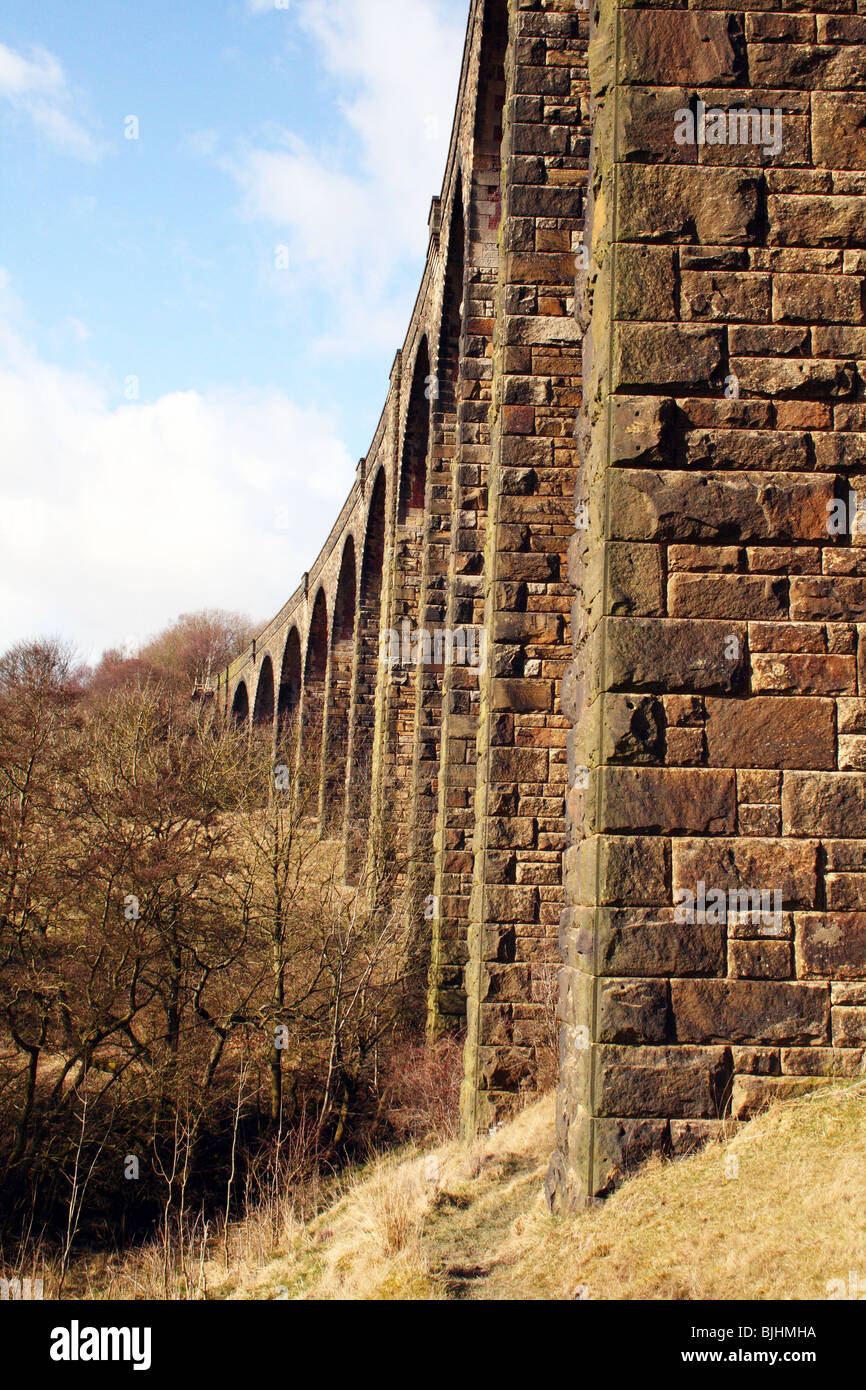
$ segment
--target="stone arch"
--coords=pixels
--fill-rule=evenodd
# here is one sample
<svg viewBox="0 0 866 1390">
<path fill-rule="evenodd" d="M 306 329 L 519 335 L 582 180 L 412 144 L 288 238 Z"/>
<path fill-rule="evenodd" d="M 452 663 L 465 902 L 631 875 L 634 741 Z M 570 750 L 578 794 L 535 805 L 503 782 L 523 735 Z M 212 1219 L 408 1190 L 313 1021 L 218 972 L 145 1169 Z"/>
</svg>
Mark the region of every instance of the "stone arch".
<svg viewBox="0 0 866 1390">
<path fill-rule="evenodd" d="M 292 626 L 287 637 L 282 660 L 277 709 L 278 737 L 286 736 L 296 716 L 301 700 L 302 678 L 301 643 L 297 626 Z"/>
<path fill-rule="evenodd" d="M 386 478 L 384 468 L 380 468 L 374 483 L 367 515 L 361 575 L 360 594 L 362 603 L 373 596 L 379 597 L 381 593 L 385 538 L 386 514 Z"/>
<path fill-rule="evenodd" d="M 424 334 L 417 350 L 407 413 L 401 461 L 398 518 L 398 524 L 405 524 L 412 515 L 424 511 L 427 479 L 427 460 L 430 429 L 431 399 L 437 389 L 431 372 L 428 340 Z"/>
<path fill-rule="evenodd" d="M 329 828 L 344 809 L 351 700 L 357 594 L 357 572 L 354 537 L 350 534 L 345 541 L 336 592 L 330 642 L 322 805 L 322 825 Z"/>
<path fill-rule="evenodd" d="M 248 690 L 245 680 L 241 680 L 238 684 L 233 699 L 231 715 L 232 722 L 235 728 L 242 729 L 248 726 L 250 715 L 250 706 Z"/>
<path fill-rule="evenodd" d="M 420 609 L 421 627 L 432 635 L 431 661 L 418 667 L 417 676 L 412 804 L 413 808 L 412 850 L 415 884 L 423 896 L 434 889 L 434 844 L 444 758 L 455 763 L 455 784 L 472 763 L 466 718 L 470 713 L 471 687 L 477 693 L 478 675 L 443 659 L 445 652 L 461 650 L 442 641 L 443 629 L 449 633 L 455 627 L 456 609 L 450 601 L 452 574 L 462 559 L 451 546 L 457 519 L 454 502 L 457 493 L 458 411 L 466 261 L 466 236 L 462 177 L 459 171 L 454 181 L 450 213 L 442 234 L 447 241 L 442 304 L 435 365 L 436 390 L 433 397 L 430 448 L 431 498 Z M 450 1000 L 459 971 L 453 960 L 453 942 L 446 943 L 441 954 L 448 957 L 441 968 L 438 961 L 442 922 L 438 914 L 434 921 L 431 979 Z M 449 881 L 440 883 L 441 897 L 451 896 L 453 870 L 470 862 L 464 856 L 442 856 L 440 878 L 447 865 Z M 451 785 L 451 805 L 470 796 L 467 786 Z"/>
<path fill-rule="evenodd" d="M 489 0 L 485 3 L 477 104 L 474 118 L 472 163 L 463 167 L 464 224 L 463 324 L 472 324 L 472 332 L 464 332 L 456 401 L 457 445 L 452 502 L 451 551 L 447 628 L 486 635 L 485 556 L 488 520 L 488 480 L 491 440 L 493 318 L 497 301 L 498 259 L 496 252 L 501 220 L 502 137 L 505 94 L 505 59 L 508 43 L 508 8 L 506 0 Z M 474 667 L 452 665 L 444 672 L 436 840 L 434 895 L 445 906 L 434 923 L 428 1022 L 432 1034 L 463 1018 L 466 1009 L 465 968 L 469 960 L 469 926 L 474 874 L 484 863 L 483 838 L 475 833 L 479 814 L 477 768 L 481 705 L 479 673 Z M 471 1048 L 466 1061 L 475 1065 Z M 447 332 L 443 323 L 443 349 Z"/>
<path fill-rule="evenodd" d="M 255 728 L 272 728 L 274 719 L 275 703 L 275 688 L 273 664 L 270 655 L 266 655 L 262 662 L 254 707 L 253 724 Z"/>
<path fill-rule="evenodd" d="M 317 808 L 320 772 L 328 658 L 328 605 L 324 587 L 320 587 L 315 598 L 308 633 L 303 675 L 301 752 L 302 766 L 309 780 Z"/>
<path fill-rule="evenodd" d="M 437 388 L 431 372 L 428 337 L 425 332 L 418 344 L 409 384 L 400 459 L 389 627 L 400 634 L 400 660 L 386 671 L 381 780 L 377 782 L 375 792 L 385 836 L 400 848 L 401 858 L 406 861 L 406 874 L 411 875 L 414 816 L 412 802 L 412 787 L 415 750 L 416 688 L 416 659 L 426 659 L 426 643 L 420 635 L 422 586 L 430 522 L 426 507 L 429 491 L 428 469 L 431 428 L 431 404 Z"/>
<path fill-rule="evenodd" d="M 377 473 L 372 487 L 366 521 L 358 590 L 358 610 L 356 624 L 356 646 L 347 781 L 347 866 L 352 867 L 363 852 L 369 819 L 372 772 L 371 766 L 376 712 L 376 694 L 379 666 L 383 574 L 386 532 L 387 486 L 385 468 L 381 467 Z"/>
<path fill-rule="evenodd" d="M 458 170 L 455 180 L 449 228 L 442 310 L 437 348 L 436 376 L 438 389 L 434 410 L 437 402 L 440 412 L 456 412 L 460 358 L 460 341 L 463 324 L 466 252 L 466 234 L 462 170 Z"/>
</svg>

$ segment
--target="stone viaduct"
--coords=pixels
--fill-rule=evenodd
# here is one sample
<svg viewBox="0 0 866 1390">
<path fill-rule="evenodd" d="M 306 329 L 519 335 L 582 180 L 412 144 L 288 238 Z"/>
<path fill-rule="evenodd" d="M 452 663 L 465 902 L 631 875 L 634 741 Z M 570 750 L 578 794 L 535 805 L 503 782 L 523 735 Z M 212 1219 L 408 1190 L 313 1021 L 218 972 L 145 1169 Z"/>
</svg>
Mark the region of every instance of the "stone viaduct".
<svg viewBox="0 0 866 1390">
<path fill-rule="evenodd" d="M 569 0 L 472 0 L 453 132 L 441 194 L 432 204 L 427 265 L 375 438 L 323 551 L 285 607 L 213 687 L 219 710 L 241 724 L 279 727 L 294 716 L 319 777 L 319 825 L 346 842 L 347 866 L 387 828 L 435 910 L 429 923 L 429 1032 L 466 1025 L 465 1130 L 491 1125 L 534 1091 L 553 964 L 558 961 L 560 1045 L 557 1145 L 548 1180 L 551 1200 L 569 1204 L 604 1192 L 649 1152 L 682 1153 L 775 1096 L 861 1072 L 866 1054 L 866 551 L 856 497 L 866 484 L 866 0 L 600 0 L 588 11 Z M 420 632 L 451 634 L 455 649 L 425 651 Z M 382 634 L 394 631 L 398 656 L 382 661 Z"/>
</svg>

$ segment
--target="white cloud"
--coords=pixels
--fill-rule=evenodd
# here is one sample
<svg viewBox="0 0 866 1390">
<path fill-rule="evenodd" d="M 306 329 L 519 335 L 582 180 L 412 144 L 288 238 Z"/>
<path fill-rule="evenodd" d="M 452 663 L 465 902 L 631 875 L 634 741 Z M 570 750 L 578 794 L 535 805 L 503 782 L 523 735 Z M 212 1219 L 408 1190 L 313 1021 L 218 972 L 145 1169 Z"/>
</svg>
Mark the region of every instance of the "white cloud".
<svg viewBox="0 0 866 1390">
<path fill-rule="evenodd" d="M 246 215 L 267 225 L 291 250 L 292 286 L 327 291 L 331 297 L 333 331 L 321 346 L 361 353 L 373 345 L 395 345 L 405 329 L 406 304 L 394 302 L 394 286 L 409 266 L 419 266 L 426 246 L 429 201 L 440 190 L 455 100 L 466 17 L 465 0 L 346 0 L 338 6 L 330 0 L 297 0 L 298 25 L 312 38 L 324 72 L 336 82 L 344 127 L 338 148 L 313 148 L 292 131 L 282 131 L 268 148 L 249 148 L 224 164 L 241 187 Z"/>
<path fill-rule="evenodd" d="M 65 80 L 60 62 L 49 52 L 38 46 L 33 49 L 33 58 L 29 59 L 0 43 L 0 92 L 9 97 L 24 96 L 30 94 L 56 95 L 65 89 Z"/>
<path fill-rule="evenodd" d="M 105 383 L 90 374 L 61 369 L 41 358 L 22 335 L 6 276 L 0 270 L 0 410 L 4 439 L 0 476 L 0 651 L 20 638 L 55 633 L 74 639 L 85 654 L 153 633 L 182 612 L 211 605 L 246 610 L 263 621 L 285 601 L 314 557 L 318 539 L 324 540 L 353 478 L 353 465 L 330 420 L 276 392 L 173 393 L 150 403 L 114 404 Z"/>
<path fill-rule="evenodd" d="M 29 117 L 38 131 L 53 147 L 78 159 L 92 161 L 99 157 L 102 149 L 75 111 L 76 99 L 68 84 L 62 65 L 52 53 L 40 46 L 33 47 L 29 58 L 0 42 L 0 100 L 5 101 L 15 111 Z"/>
</svg>

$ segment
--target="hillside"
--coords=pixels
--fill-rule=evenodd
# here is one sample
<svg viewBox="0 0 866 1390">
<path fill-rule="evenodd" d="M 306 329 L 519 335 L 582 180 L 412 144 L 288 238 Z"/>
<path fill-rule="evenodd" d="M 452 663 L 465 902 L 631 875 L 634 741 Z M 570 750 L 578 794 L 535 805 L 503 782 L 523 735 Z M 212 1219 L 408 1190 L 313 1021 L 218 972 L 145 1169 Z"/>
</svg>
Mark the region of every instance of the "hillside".
<svg viewBox="0 0 866 1390">
<path fill-rule="evenodd" d="M 228 1281 L 210 1289 L 211 1296 L 250 1299 L 692 1299 L 827 1299 L 833 1279 L 848 1282 L 849 1271 L 866 1269 L 866 1194 L 862 1182 L 866 1117 L 866 1082 L 830 1088 L 776 1107 L 744 1126 L 728 1141 L 676 1162 L 653 1161 L 603 1204 L 567 1217 L 549 1216 L 540 1191 L 553 1139 L 553 1102 L 547 1098 L 468 1151 L 455 1145 L 385 1158 L 346 1179 L 338 1197 L 306 1228 L 298 1227 L 286 1250 L 268 1263 L 234 1269 Z"/>
</svg>

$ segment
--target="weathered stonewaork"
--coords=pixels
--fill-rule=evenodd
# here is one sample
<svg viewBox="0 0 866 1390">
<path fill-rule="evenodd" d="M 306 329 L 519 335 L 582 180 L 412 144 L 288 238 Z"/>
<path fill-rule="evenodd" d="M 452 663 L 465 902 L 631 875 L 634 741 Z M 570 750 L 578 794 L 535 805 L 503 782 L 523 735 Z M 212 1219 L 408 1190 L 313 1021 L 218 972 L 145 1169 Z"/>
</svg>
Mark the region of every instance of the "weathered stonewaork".
<svg viewBox="0 0 866 1390">
<path fill-rule="evenodd" d="M 488 1126 L 514 1110 L 540 1080 L 554 1080 L 552 1025 L 555 996 L 555 938 L 561 907 L 561 856 L 565 845 L 566 721 L 557 695 L 567 661 L 571 592 L 566 571 L 576 456 L 574 429 L 580 378 L 579 330 L 572 313 L 575 248 L 581 237 L 588 150 L 584 108 L 587 19 L 567 0 L 543 6 L 510 6 L 502 137 L 502 211 L 493 351 L 492 436 L 484 578 L 487 667 L 482 684 L 475 805 L 475 854 L 468 941 L 466 1078 L 463 1093 L 464 1133 Z"/>
<path fill-rule="evenodd" d="M 566 719 L 558 691 L 568 661 L 572 590 L 566 571 L 576 456 L 574 421 L 580 393 L 580 330 L 574 318 L 574 256 L 581 239 L 588 161 L 586 15 L 569 0 L 472 0 L 454 126 L 441 192 L 432 202 L 425 270 L 407 335 L 394 361 L 385 408 L 355 485 L 318 559 L 284 608 L 213 687 L 220 707 L 238 723 L 274 730 L 278 757 L 299 729 L 298 760 L 317 781 L 320 830 L 343 839 L 345 870 L 351 878 L 389 858 L 428 956 L 427 1029 L 432 1039 L 449 1026 L 467 1028 L 464 1122 L 467 1132 L 516 1107 L 555 1077 L 556 929 L 562 907 L 561 857 L 565 845 Z"/>
<path fill-rule="evenodd" d="M 464 1133 L 486 1128 L 558 1078 L 557 1148 L 547 1181 L 550 1200 L 567 1205 L 605 1193 L 651 1152 L 682 1154 L 777 1097 L 862 1072 L 866 1051 L 866 121 L 863 0 L 722 3 L 714 0 L 471 0 L 455 121 L 419 292 L 374 438 L 324 549 L 283 609 L 212 689 L 222 713 L 241 727 L 273 729 L 279 761 L 300 730 L 298 757 L 312 772 L 322 833 L 341 837 L 348 876 L 388 854 L 400 868 L 427 973 L 427 1034 L 465 1025 Z M 470 660 L 424 654 L 442 631 Z"/>
<path fill-rule="evenodd" d="M 692 1142 L 712 1136 L 726 1117 L 745 1118 L 769 1100 L 835 1075 L 859 1075 L 866 1052 L 866 673 L 861 656 L 866 617 L 866 558 L 857 498 L 864 473 L 866 117 L 861 96 L 864 25 L 855 0 L 837 0 L 829 17 L 816 6 L 645 5 L 603 0 L 595 10 L 589 53 L 593 137 L 585 255 L 576 280 L 579 322 L 585 327 L 581 454 L 572 567 L 580 615 L 564 691 L 574 721 L 560 990 L 561 1051 L 556 1152 L 547 1181 L 551 1200 L 567 1205 L 604 1193 L 650 1152 L 683 1152 L 685 1122 Z"/>
</svg>

